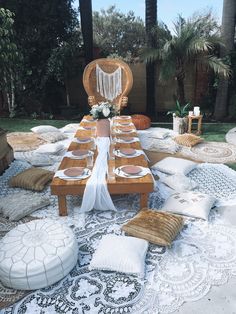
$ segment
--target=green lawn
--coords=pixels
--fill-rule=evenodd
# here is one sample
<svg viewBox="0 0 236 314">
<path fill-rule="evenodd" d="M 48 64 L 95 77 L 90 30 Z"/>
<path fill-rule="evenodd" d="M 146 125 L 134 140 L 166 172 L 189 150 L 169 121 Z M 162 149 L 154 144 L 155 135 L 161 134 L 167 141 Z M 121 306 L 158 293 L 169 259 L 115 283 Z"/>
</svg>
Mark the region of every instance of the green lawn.
<svg viewBox="0 0 236 314">
<path fill-rule="evenodd" d="M 203 123 L 203 128 L 201 137 L 202 137 L 207 141 L 214 141 L 225 142 L 225 136 L 228 131 L 233 128 L 236 127 L 236 124 L 230 123 Z M 172 124 L 170 123 L 156 123 L 152 126 L 168 128 L 172 128 Z"/>
<path fill-rule="evenodd" d="M 44 120 L 24 119 L 19 119 L 11 118 L 13 119 L 7 118 L 0 118 L 0 128 L 7 130 L 10 132 L 16 132 L 14 131 L 25 132 L 29 132 L 32 127 L 40 125 L 51 125 L 60 128 L 64 126 L 69 123 L 76 123 L 80 121 L 72 120 L 74 121 L 66 120 Z"/>
<path fill-rule="evenodd" d="M 60 128 L 69 123 L 75 123 L 80 122 L 75 120 L 44 120 L 24 119 L 20 119 L 0 118 L 0 128 L 6 129 L 10 132 L 18 131 L 25 132 L 29 132 L 32 127 L 39 125 L 51 125 Z M 206 122 L 203 126 L 203 130 L 202 137 L 207 141 L 218 141 L 222 142 L 225 141 L 225 134 L 231 129 L 236 126 L 236 124 L 228 123 L 217 123 L 211 124 Z M 153 126 L 168 128 L 172 128 L 172 123 L 155 123 Z"/>
<path fill-rule="evenodd" d="M 69 123 L 75 123 L 80 121 L 72 120 L 44 120 L 24 119 L 20 119 L 0 118 L 0 128 L 6 129 L 10 132 L 18 131 L 25 132 L 29 132 L 32 127 L 39 125 L 51 125 L 60 128 L 64 126 Z M 207 141 L 214 141 L 225 142 L 225 134 L 231 129 L 236 126 L 236 124 L 228 123 L 203 123 L 203 132 L 201 136 Z M 172 123 L 156 123 L 152 126 L 168 128 L 172 128 Z M 236 163 L 234 164 L 228 164 L 232 169 L 236 170 Z"/>
</svg>

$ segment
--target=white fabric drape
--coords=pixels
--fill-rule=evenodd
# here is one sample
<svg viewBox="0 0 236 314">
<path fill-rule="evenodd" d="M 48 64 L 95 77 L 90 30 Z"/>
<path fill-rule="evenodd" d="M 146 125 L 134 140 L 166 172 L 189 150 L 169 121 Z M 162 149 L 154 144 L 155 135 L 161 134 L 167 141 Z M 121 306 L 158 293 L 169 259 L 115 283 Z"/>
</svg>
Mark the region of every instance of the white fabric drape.
<svg viewBox="0 0 236 314">
<path fill-rule="evenodd" d="M 107 73 L 102 70 L 99 66 L 100 65 L 96 65 L 96 73 L 97 91 L 100 95 L 104 97 L 108 100 L 111 101 L 115 99 L 116 97 L 122 93 L 122 71 L 121 67 L 119 67 L 112 73 Z"/>
<path fill-rule="evenodd" d="M 108 172 L 108 167 L 107 158 L 109 150 L 110 142 L 109 137 L 97 137 L 96 142 L 98 151 L 98 155 L 95 162 L 91 176 L 88 180 L 85 189 L 82 202 L 81 208 L 81 212 L 85 212 L 89 211 L 93 209 L 104 210 L 116 210 L 116 209 L 113 203 L 107 187 L 106 176 Z"/>
</svg>

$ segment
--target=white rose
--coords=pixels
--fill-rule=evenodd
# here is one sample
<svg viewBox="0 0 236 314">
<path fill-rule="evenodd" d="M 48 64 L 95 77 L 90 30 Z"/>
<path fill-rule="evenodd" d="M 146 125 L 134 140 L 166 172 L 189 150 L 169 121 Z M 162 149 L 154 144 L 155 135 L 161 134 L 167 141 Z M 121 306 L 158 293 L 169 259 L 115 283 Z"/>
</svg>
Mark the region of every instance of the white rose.
<svg viewBox="0 0 236 314">
<path fill-rule="evenodd" d="M 106 107 L 104 108 L 103 108 L 102 112 L 105 117 L 108 117 L 110 113 L 110 109 Z"/>
</svg>

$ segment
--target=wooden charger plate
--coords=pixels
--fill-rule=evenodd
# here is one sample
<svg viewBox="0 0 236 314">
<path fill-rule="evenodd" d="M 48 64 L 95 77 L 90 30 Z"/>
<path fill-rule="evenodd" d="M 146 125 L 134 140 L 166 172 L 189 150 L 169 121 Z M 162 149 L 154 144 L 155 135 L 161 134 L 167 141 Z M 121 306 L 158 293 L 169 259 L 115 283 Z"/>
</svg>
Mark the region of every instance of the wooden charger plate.
<svg viewBox="0 0 236 314">
<path fill-rule="evenodd" d="M 77 137 L 77 139 L 81 142 L 87 142 L 91 140 L 91 137 Z"/>
<path fill-rule="evenodd" d="M 132 175 L 138 175 L 142 170 L 142 168 L 138 166 L 131 165 L 127 165 L 127 166 L 122 167 L 122 171 L 127 174 Z"/>
<path fill-rule="evenodd" d="M 69 168 L 64 171 L 64 175 L 65 175 L 69 177 L 75 177 L 82 176 L 84 172 L 85 167 L 84 169 L 84 167 L 73 167 Z"/>
<path fill-rule="evenodd" d="M 79 150 L 75 150 L 70 153 L 74 156 L 76 156 L 81 157 L 87 155 L 88 154 L 88 150 L 82 149 L 77 149 Z"/>
<path fill-rule="evenodd" d="M 130 117 L 128 116 L 119 116 L 119 119 L 130 119 Z"/>
<path fill-rule="evenodd" d="M 123 126 L 127 126 L 130 125 L 130 122 L 119 122 L 119 124 Z"/>
<path fill-rule="evenodd" d="M 127 155 L 130 156 L 135 154 L 136 153 L 136 149 L 130 148 L 122 148 L 124 149 L 120 149 L 120 151 L 123 155 Z"/>
<path fill-rule="evenodd" d="M 134 140 L 134 137 L 123 137 L 120 139 L 124 142 L 130 142 Z"/>
<path fill-rule="evenodd" d="M 128 127 L 124 126 L 125 127 L 120 126 L 119 129 L 120 131 L 125 132 L 132 132 L 133 130 Z"/>
</svg>

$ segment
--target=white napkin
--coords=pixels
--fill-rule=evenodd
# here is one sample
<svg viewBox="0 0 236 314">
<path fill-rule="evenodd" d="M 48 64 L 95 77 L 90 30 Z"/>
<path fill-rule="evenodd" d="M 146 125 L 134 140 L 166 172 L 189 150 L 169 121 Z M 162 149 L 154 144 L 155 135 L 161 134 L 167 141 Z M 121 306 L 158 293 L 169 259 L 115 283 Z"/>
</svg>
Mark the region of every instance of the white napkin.
<svg viewBox="0 0 236 314">
<path fill-rule="evenodd" d="M 135 153 L 130 155 L 124 154 L 119 150 L 114 150 L 114 154 L 118 157 L 133 158 L 141 155 L 145 155 L 143 151 L 141 150 L 136 150 Z"/>
<path fill-rule="evenodd" d="M 107 187 L 106 176 L 108 169 L 107 157 L 109 152 L 110 140 L 108 137 L 97 137 L 96 141 L 98 152 L 98 156 L 97 156 L 91 176 L 88 180 L 85 189 L 82 202 L 81 208 L 81 212 L 89 211 L 93 209 L 104 210 L 116 210 L 116 209 L 113 203 Z"/>
</svg>

